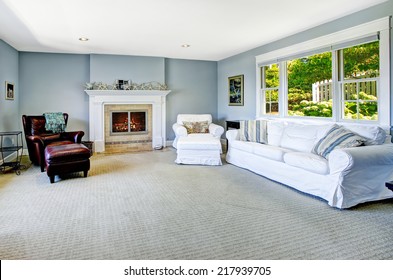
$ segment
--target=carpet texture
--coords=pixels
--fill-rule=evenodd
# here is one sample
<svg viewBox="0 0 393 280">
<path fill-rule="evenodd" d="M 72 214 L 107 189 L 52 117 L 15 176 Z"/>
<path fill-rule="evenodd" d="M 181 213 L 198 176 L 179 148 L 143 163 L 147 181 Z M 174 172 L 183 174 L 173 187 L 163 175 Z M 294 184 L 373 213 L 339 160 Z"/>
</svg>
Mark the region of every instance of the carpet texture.
<svg viewBox="0 0 393 280">
<path fill-rule="evenodd" d="M 73 174 L 51 184 L 45 172 L 41 173 L 38 167 L 32 166 L 17 176 L 13 173 L 0 174 L 0 259 L 151 259 L 282 259 L 286 260 L 303 259 L 393 259 L 393 201 L 389 200 L 361 205 L 348 210 L 340 210 L 329 207 L 325 201 L 309 196 L 240 168 L 223 162 L 223 166 L 175 165 L 176 152 L 171 147 L 164 150 L 138 153 L 95 155 L 91 158 L 91 169 L 87 178 L 83 178 L 82 173 Z"/>
</svg>

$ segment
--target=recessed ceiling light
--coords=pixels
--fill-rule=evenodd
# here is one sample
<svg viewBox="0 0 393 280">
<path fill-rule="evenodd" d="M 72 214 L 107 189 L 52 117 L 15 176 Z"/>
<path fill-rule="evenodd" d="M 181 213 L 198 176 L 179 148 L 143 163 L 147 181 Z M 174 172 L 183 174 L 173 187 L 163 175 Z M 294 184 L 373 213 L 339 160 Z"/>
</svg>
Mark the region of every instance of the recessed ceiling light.
<svg viewBox="0 0 393 280">
<path fill-rule="evenodd" d="M 79 40 L 84 42 L 90 40 L 88 38 L 84 37 L 80 37 Z"/>
<path fill-rule="evenodd" d="M 191 46 L 188 44 L 182 44 L 181 47 L 185 48 L 189 48 Z"/>
</svg>

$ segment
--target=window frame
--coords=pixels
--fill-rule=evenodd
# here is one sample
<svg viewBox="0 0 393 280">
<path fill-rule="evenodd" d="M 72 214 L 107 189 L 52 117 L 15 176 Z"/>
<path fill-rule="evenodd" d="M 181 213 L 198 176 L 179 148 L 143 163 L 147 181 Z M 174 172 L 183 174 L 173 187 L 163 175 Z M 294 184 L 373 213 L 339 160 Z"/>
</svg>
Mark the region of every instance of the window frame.
<svg viewBox="0 0 393 280">
<path fill-rule="evenodd" d="M 350 28 L 334 33 L 294 45 L 256 56 L 257 89 L 256 96 L 256 118 L 266 117 L 273 118 L 300 118 L 303 120 L 325 120 L 337 122 L 367 123 L 376 124 L 386 129 L 390 129 L 390 114 L 391 110 L 390 101 L 390 17 L 386 17 Z M 345 119 L 342 115 L 342 98 L 339 78 L 340 68 L 338 56 L 340 52 L 338 50 L 343 48 L 334 49 L 334 45 L 339 45 L 379 33 L 379 45 L 380 73 L 378 87 L 378 120 L 359 120 Z M 287 92 L 288 93 L 286 72 L 286 61 L 295 58 L 300 57 L 314 53 L 322 52 L 323 50 L 332 52 L 332 81 L 334 93 L 333 100 L 332 117 L 314 117 L 288 116 L 287 112 L 288 106 Z M 262 92 L 262 66 L 278 63 L 280 71 L 279 102 L 279 115 L 263 114 L 262 109 L 265 105 Z"/>
<path fill-rule="evenodd" d="M 261 75 L 260 77 L 261 81 L 261 100 L 266 101 L 266 92 L 268 91 L 272 91 L 277 90 L 279 95 L 278 102 L 278 113 L 279 115 L 280 113 L 280 81 L 281 83 L 280 74 L 280 64 L 278 63 L 271 63 L 273 64 L 266 65 L 261 67 L 260 71 Z M 276 87 L 266 87 L 266 72 L 265 67 L 267 67 L 274 64 L 278 64 L 279 74 L 279 78 L 278 76 L 279 81 L 279 85 Z M 262 110 L 260 113 L 264 115 L 274 116 L 278 114 L 276 114 L 268 113 L 266 111 L 266 104 L 268 103 L 263 103 L 265 106 L 261 106 L 260 110 Z M 271 107 L 272 102 L 270 100 L 270 109 Z"/>
</svg>

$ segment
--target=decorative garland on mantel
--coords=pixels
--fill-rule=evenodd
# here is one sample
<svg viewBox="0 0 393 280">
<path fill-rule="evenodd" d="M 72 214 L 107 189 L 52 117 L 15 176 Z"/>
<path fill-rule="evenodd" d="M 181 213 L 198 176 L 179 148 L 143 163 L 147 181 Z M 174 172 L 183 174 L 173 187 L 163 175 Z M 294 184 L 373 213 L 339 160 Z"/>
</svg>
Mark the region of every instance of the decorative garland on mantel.
<svg viewBox="0 0 393 280">
<path fill-rule="evenodd" d="M 121 84 L 121 85 L 116 82 L 112 84 L 108 84 L 100 82 L 85 83 L 84 87 L 85 87 L 86 90 L 164 90 L 168 90 L 168 86 L 166 84 L 162 84 L 158 82 L 152 81 L 154 82 L 147 82 L 139 84 L 135 83 L 127 83 Z"/>
</svg>

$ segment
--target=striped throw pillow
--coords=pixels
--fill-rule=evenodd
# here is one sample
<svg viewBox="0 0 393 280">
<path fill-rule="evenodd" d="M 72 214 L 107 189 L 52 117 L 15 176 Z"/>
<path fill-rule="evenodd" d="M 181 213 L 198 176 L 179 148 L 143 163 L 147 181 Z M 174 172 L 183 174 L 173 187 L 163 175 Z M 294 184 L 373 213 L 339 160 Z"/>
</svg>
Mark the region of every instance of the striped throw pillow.
<svg viewBox="0 0 393 280">
<path fill-rule="evenodd" d="M 334 124 L 332 128 L 327 131 L 326 135 L 319 140 L 314 146 L 312 152 L 321 156 L 325 158 L 328 158 L 330 152 L 331 152 L 335 149 L 353 147 L 364 145 L 367 139 L 341 126 Z"/>
<path fill-rule="evenodd" d="M 264 120 L 247 120 L 243 121 L 240 121 L 240 140 L 243 141 L 247 141 L 261 143 L 267 143 L 267 133 L 266 126 L 267 128 L 266 121 Z"/>
</svg>

